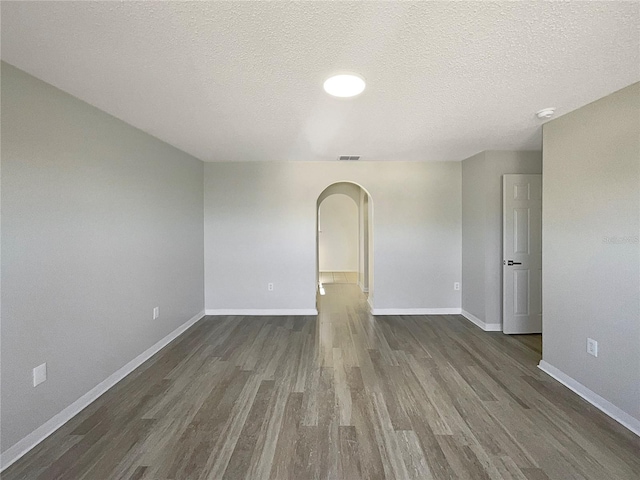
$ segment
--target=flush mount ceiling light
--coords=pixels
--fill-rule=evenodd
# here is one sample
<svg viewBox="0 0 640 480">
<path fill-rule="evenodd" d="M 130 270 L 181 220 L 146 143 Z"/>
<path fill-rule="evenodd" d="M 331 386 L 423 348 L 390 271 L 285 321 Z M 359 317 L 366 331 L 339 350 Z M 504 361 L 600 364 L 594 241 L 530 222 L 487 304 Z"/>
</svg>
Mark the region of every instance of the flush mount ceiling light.
<svg viewBox="0 0 640 480">
<path fill-rule="evenodd" d="M 540 119 L 545 119 L 549 118 L 553 116 L 555 112 L 555 108 L 551 107 L 550 108 L 546 108 L 536 112 L 536 116 Z"/>
<path fill-rule="evenodd" d="M 363 78 L 357 75 L 351 74 L 340 74 L 328 78 L 324 83 L 324 90 L 329 94 L 333 96 L 345 98 L 346 97 L 352 97 L 361 93 L 365 88 L 365 82 Z"/>
</svg>

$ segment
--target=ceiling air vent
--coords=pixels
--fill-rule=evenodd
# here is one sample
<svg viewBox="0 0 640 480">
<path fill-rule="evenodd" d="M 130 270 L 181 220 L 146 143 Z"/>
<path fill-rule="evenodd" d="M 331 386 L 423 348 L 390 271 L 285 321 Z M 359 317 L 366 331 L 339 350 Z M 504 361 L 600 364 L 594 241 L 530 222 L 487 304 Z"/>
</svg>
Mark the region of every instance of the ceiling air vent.
<svg viewBox="0 0 640 480">
<path fill-rule="evenodd" d="M 342 155 L 338 157 L 338 160 L 343 161 L 355 161 L 360 159 L 360 156 L 358 155 Z"/>
</svg>

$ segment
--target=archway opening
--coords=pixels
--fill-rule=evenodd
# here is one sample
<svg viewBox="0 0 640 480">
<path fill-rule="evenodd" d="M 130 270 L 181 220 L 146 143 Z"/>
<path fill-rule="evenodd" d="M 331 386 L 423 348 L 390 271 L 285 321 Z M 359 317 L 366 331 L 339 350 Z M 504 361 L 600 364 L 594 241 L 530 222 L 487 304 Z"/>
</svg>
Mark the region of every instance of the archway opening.
<svg viewBox="0 0 640 480">
<path fill-rule="evenodd" d="M 359 211 L 358 204 L 346 194 L 336 193 L 326 197 L 319 206 L 318 213 L 318 250 L 319 280 L 321 284 L 357 283 L 359 271 L 359 252 L 360 248 L 359 241 Z"/>
<path fill-rule="evenodd" d="M 337 182 L 326 187 L 318 197 L 316 205 L 316 278 L 317 290 L 320 295 L 325 294 L 324 284 L 329 283 L 356 283 L 372 304 L 373 292 L 373 202 L 369 193 L 361 186 L 352 182 Z"/>
</svg>

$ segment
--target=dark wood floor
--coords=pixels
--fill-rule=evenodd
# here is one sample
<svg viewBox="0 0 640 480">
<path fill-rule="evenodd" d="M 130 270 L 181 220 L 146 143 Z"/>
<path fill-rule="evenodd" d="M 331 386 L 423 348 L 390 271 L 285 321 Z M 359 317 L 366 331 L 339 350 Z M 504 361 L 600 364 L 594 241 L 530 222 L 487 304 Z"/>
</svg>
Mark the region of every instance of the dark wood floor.
<svg viewBox="0 0 640 480">
<path fill-rule="evenodd" d="M 536 368 L 540 355 L 540 336 L 512 336 L 483 332 L 460 316 L 370 317 L 365 307 L 365 299 L 356 285 L 328 285 L 320 303 L 320 317 L 207 317 L 81 413 L 4 473 L 3 480 L 26 479 L 324 479 L 554 479 L 640 479 L 640 443 L 639 439 Z"/>
</svg>

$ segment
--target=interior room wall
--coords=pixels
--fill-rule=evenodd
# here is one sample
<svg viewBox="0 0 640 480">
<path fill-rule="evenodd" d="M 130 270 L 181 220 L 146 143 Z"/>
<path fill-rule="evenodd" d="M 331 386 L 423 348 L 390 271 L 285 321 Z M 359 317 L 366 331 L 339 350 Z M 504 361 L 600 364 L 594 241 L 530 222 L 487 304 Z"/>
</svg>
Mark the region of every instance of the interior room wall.
<svg viewBox="0 0 640 480">
<path fill-rule="evenodd" d="M 486 152 L 482 152 L 467 159 L 462 162 L 462 270 L 461 301 L 462 309 L 480 319 L 484 322 L 486 317 L 485 286 L 485 231 L 486 203 L 484 199 L 486 184 Z"/>
<path fill-rule="evenodd" d="M 368 293 L 369 291 L 369 206 L 368 195 L 364 190 L 360 189 L 359 202 L 359 260 L 358 283 L 363 292 Z"/>
<path fill-rule="evenodd" d="M 203 166 L 202 162 L 3 62 L 1 66 L 1 148 L 2 164 L 1 275 L 2 291 L 1 360 L 2 448 L 4 452 L 91 389 L 203 310 Z M 46 361 L 48 380 L 34 388 L 32 382 L 32 369 Z M 152 320 L 152 308 L 159 306 L 159 319 Z"/>
<path fill-rule="evenodd" d="M 640 82 L 545 124 L 543 131 L 544 160 L 543 181 L 543 362 L 566 382 L 575 381 L 610 403 L 608 410 L 640 432 L 640 249 L 638 240 L 640 226 Z M 598 357 L 586 353 L 587 337 L 598 341 Z"/>
<path fill-rule="evenodd" d="M 358 203 L 362 189 L 356 184 L 348 182 L 338 182 L 328 186 L 318 197 L 317 203 L 318 207 L 329 195 L 340 194 L 345 195 L 352 199 L 357 205 Z"/>
<path fill-rule="evenodd" d="M 359 210 L 358 205 L 348 196 L 341 194 L 335 194 L 329 196 L 322 201 L 319 208 L 319 266 L 321 272 L 358 272 Z"/>
<path fill-rule="evenodd" d="M 372 309 L 373 308 L 374 302 L 375 285 L 374 280 L 375 263 L 374 248 L 373 208 L 373 202 L 369 194 L 364 198 L 364 206 L 366 210 L 366 252 L 368 256 L 368 260 L 365 264 L 366 268 L 365 269 L 366 281 L 364 287 L 367 293 L 367 300 Z M 458 257 L 458 261 L 460 261 L 460 257 Z M 457 299 L 459 304 L 459 296 Z"/>
<path fill-rule="evenodd" d="M 502 176 L 506 174 L 542 174 L 542 153 L 537 151 L 486 151 L 462 161 L 462 309 L 494 329 L 500 329 L 502 321 Z"/>
<path fill-rule="evenodd" d="M 315 210 L 318 197 L 327 186 L 340 181 L 353 182 L 365 188 L 371 196 L 373 247 L 370 265 L 374 264 L 375 296 L 372 301 L 376 309 L 460 309 L 460 291 L 453 291 L 453 283 L 461 280 L 461 162 L 361 162 L 222 162 L 205 164 L 205 259 L 206 309 L 211 312 L 244 310 L 308 312 L 315 308 Z M 267 283 L 274 283 L 274 291 L 267 291 Z"/>
</svg>

